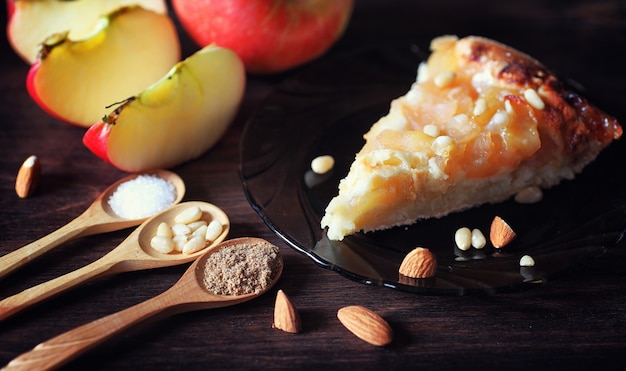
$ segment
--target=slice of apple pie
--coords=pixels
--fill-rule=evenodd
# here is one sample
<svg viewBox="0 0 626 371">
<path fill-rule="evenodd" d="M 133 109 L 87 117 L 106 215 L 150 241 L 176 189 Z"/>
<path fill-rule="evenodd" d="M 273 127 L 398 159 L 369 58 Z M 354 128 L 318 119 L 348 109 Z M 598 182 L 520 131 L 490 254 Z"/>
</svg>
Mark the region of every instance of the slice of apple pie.
<svg viewBox="0 0 626 371">
<path fill-rule="evenodd" d="M 564 86 L 551 71 L 532 57 L 492 40 L 472 36 L 459 39 L 454 36 L 441 36 L 431 42 L 431 56 L 419 67 L 416 81 L 405 95 L 391 102 L 389 113 L 374 124 L 364 136 L 366 143 L 357 154 L 348 174 L 339 184 L 339 193 L 328 205 L 321 223 L 322 228 L 328 227 L 327 235 L 330 240 L 339 240 L 358 231 L 372 231 L 411 224 L 423 218 L 439 217 L 486 203 L 500 202 L 529 187 L 548 188 L 565 179 L 572 179 L 612 141 L 621 137 L 622 129 L 617 120 L 592 105 L 584 98 Z"/>
</svg>

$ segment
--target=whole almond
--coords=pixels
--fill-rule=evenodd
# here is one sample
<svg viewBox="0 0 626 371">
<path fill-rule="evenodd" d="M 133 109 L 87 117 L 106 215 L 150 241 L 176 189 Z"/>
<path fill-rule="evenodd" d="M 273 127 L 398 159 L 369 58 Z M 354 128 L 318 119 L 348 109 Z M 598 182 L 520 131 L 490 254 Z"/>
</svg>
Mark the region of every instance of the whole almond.
<svg viewBox="0 0 626 371">
<path fill-rule="evenodd" d="M 490 229 L 490 240 L 492 244 L 495 248 L 501 248 L 509 244 L 512 240 L 516 238 L 516 234 L 509 224 L 500 217 L 496 216 L 493 220 Z"/>
<path fill-rule="evenodd" d="M 25 198 L 33 194 L 37 189 L 39 185 L 41 177 L 41 168 L 40 163 L 37 157 L 33 155 L 31 155 L 24 161 L 19 170 L 16 178 L 15 191 L 20 198 Z"/>
<path fill-rule="evenodd" d="M 436 257 L 428 248 L 418 247 L 408 253 L 403 260 L 399 269 L 399 273 L 404 276 L 414 278 L 428 278 L 436 275 L 437 267 L 437 261 Z"/>
<path fill-rule="evenodd" d="M 337 317 L 342 324 L 351 332 L 360 339 L 370 344 L 377 346 L 384 346 L 392 342 L 393 336 L 393 331 L 387 322 L 377 314 L 370 310 L 361 306 L 354 305 L 344 307 L 338 310 Z"/>
<path fill-rule="evenodd" d="M 285 294 L 283 290 L 278 290 L 275 302 L 274 313 L 274 321 L 272 327 L 290 333 L 298 333 L 301 329 L 301 322 L 298 311 L 295 308 L 290 298 Z"/>
</svg>

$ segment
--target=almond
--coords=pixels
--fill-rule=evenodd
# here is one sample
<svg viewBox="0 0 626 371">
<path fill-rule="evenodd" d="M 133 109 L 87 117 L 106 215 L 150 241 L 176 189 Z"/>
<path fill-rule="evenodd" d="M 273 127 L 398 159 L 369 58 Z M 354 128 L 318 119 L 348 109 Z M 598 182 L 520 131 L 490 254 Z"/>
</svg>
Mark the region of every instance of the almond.
<svg viewBox="0 0 626 371">
<path fill-rule="evenodd" d="M 501 248 L 509 244 L 512 240 L 516 238 L 516 234 L 509 224 L 500 217 L 496 216 L 493 220 L 490 229 L 490 240 L 492 244 L 495 248 Z"/>
<path fill-rule="evenodd" d="M 26 159 L 21 166 L 16 177 L 15 190 L 17 194 L 20 198 L 25 198 L 33 194 L 37 189 L 39 185 L 41 177 L 41 168 L 40 163 L 37 157 L 32 155 Z"/>
<path fill-rule="evenodd" d="M 290 333 L 298 333 L 301 329 L 301 322 L 298 311 L 295 308 L 290 298 L 285 294 L 283 290 L 278 290 L 275 302 L 274 313 L 274 321 L 272 327 Z"/>
<path fill-rule="evenodd" d="M 393 336 L 393 332 L 390 326 L 382 317 L 370 310 L 361 306 L 354 305 L 344 307 L 338 310 L 337 317 L 342 324 L 351 332 L 360 339 L 370 344 L 377 346 L 384 346 L 392 342 Z"/>
<path fill-rule="evenodd" d="M 403 260 L 399 269 L 399 273 L 404 276 L 414 278 L 428 278 L 436 275 L 437 267 L 437 261 L 436 257 L 428 248 L 418 247 L 408 253 Z"/>
</svg>

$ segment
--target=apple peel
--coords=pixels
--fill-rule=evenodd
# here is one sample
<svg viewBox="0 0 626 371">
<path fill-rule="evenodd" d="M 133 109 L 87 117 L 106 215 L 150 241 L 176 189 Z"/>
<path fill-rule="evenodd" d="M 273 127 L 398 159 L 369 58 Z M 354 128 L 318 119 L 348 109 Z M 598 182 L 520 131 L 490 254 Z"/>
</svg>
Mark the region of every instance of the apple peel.
<svg viewBox="0 0 626 371">
<path fill-rule="evenodd" d="M 85 133 L 83 137 L 83 142 L 92 153 L 99 157 L 107 162 L 111 163 L 108 157 L 107 150 L 107 145 L 110 129 L 112 125 L 108 123 L 103 119 L 99 121 L 90 127 Z"/>
<path fill-rule="evenodd" d="M 243 61 L 249 73 L 260 74 L 278 73 L 314 60 L 326 52 L 343 34 L 349 22 L 353 7 L 354 0 L 300 0 L 296 1 L 272 0 L 172 0 L 172 7 L 183 28 L 198 45 L 203 46 L 213 43 L 234 50 Z"/>
<path fill-rule="evenodd" d="M 178 63 L 164 76 L 139 94 L 124 101 L 107 115 L 89 128 L 83 138 L 83 144 L 97 156 L 123 171 L 136 172 L 159 168 L 169 168 L 198 157 L 208 150 L 221 138 L 236 115 L 244 94 L 246 79 L 245 69 L 242 61 L 232 50 L 209 44 L 186 59 Z"/>
</svg>

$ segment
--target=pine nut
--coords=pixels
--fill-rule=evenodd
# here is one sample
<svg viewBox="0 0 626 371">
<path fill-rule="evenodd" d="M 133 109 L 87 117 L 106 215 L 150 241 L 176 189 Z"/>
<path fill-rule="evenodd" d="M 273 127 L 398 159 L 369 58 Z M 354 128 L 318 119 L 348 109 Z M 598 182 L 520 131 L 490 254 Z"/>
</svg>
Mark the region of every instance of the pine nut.
<svg viewBox="0 0 626 371">
<path fill-rule="evenodd" d="M 193 231 L 191 235 L 192 237 L 197 236 L 201 236 L 204 238 L 206 234 L 208 227 L 206 224 L 199 227 L 195 230 Z"/>
<path fill-rule="evenodd" d="M 219 236 L 222 232 L 223 228 L 222 224 L 218 221 L 216 220 L 212 220 L 208 225 L 206 230 L 205 239 L 210 242 L 212 242 L 219 237 Z"/>
<path fill-rule="evenodd" d="M 313 159 L 311 163 L 311 170 L 317 174 L 324 174 L 331 170 L 334 166 L 334 158 L 329 155 L 322 155 L 324 156 L 319 156 Z"/>
<path fill-rule="evenodd" d="M 183 250 L 184 245 L 186 244 L 189 239 L 187 235 L 175 235 L 172 239 L 175 245 L 174 247 L 175 251 L 180 252 L 184 251 Z"/>
<path fill-rule="evenodd" d="M 434 138 L 438 137 L 440 134 L 440 130 L 437 126 L 432 124 L 429 124 L 424 126 L 423 131 L 425 134 L 430 136 Z"/>
<path fill-rule="evenodd" d="M 529 104 L 533 107 L 539 110 L 543 110 L 545 107 L 545 105 L 543 101 L 535 89 L 526 89 L 524 92 L 524 97 Z"/>
<path fill-rule="evenodd" d="M 507 113 L 506 112 L 498 111 L 493 116 L 491 120 L 490 124 L 497 125 L 501 125 L 507 123 L 509 118 Z"/>
<path fill-rule="evenodd" d="M 198 206 L 194 206 L 184 210 L 174 217 L 174 223 L 188 224 L 200 220 L 202 216 L 202 210 Z"/>
<path fill-rule="evenodd" d="M 444 71 L 435 76 L 433 81 L 436 86 L 442 88 L 450 85 L 454 80 L 456 76 L 456 74 L 452 71 Z"/>
<path fill-rule="evenodd" d="M 434 153 L 439 156 L 447 156 L 454 146 L 454 142 L 452 137 L 443 135 L 445 136 L 440 136 L 436 138 L 431 145 L 431 147 Z"/>
<path fill-rule="evenodd" d="M 182 253 L 185 254 L 191 254 L 196 252 L 202 249 L 206 246 L 206 239 L 202 236 L 194 236 L 188 241 L 187 242 L 183 247 Z"/>
<path fill-rule="evenodd" d="M 480 98 L 476 100 L 475 105 L 473 111 L 473 115 L 477 117 L 483 114 L 486 110 L 486 101 L 484 98 Z"/>
<path fill-rule="evenodd" d="M 506 99 L 504 103 L 505 107 L 505 111 L 509 114 L 513 114 L 514 112 L 513 108 L 511 104 L 510 100 Z"/>
<path fill-rule="evenodd" d="M 455 238 L 455 242 L 456 244 L 459 249 L 465 251 L 469 249 L 471 245 L 472 241 L 472 232 L 469 228 L 465 227 L 462 227 L 457 230 L 454 237 Z"/>
<path fill-rule="evenodd" d="M 172 229 L 170 227 L 167 223 L 163 222 L 158 225 L 156 235 L 159 236 L 172 237 L 173 235 Z"/>
<path fill-rule="evenodd" d="M 171 227 L 174 234 L 175 235 L 187 235 L 191 233 L 192 232 L 190 227 L 186 224 L 180 223 L 176 223 Z"/>
<path fill-rule="evenodd" d="M 207 225 L 207 222 L 203 220 L 200 220 L 190 223 L 187 224 L 191 230 L 193 232 L 197 230 L 199 228 Z"/>
<path fill-rule="evenodd" d="M 150 246 L 157 251 L 161 253 L 168 254 L 174 250 L 175 246 L 174 242 L 171 237 L 155 235 L 150 241 Z"/>
<path fill-rule="evenodd" d="M 472 230 L 471 243 L 472 247 L 476 248 L 477 249 L 481 249 L 485 247 L 486 245 L 486 238 L 483 233 L 478 229 L 476 228 Z"/>
<path fill-rule="evenodd" d="M 531 256 L 527 255 L 525 255 L 520 258 L 519 265 L 522 267 L 531 267 L 535 265 L 535 261 L 534 260 Z"/>
</svg>

